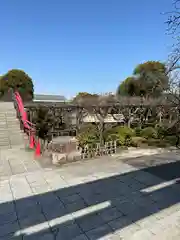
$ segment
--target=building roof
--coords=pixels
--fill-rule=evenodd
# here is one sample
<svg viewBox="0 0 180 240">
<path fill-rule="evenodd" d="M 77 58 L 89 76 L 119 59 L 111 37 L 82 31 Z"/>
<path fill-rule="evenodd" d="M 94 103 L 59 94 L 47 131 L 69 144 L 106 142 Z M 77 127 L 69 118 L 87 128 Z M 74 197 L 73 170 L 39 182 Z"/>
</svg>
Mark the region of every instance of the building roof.
<svg viewBox="0 0 180 240">
<path fill-rule="evenodd" d="M 66 98 L 64 96 L 60 95 L 51 95 L 39 94 L 35 94 L 34 97 L 33 101 L 46 101 L 53 102 L 51 101 L 55 102 L 59 102 L 66 101 Z"/>
<path fill-rule="evenodd" d="M 107 114 L 107 116 L 105 117 L 103 121 L 105 122 L 103 123 L 109 123 L 122 122 L 120 123 L 124 122 L 125 119 L 124 118 L 123 114 Z M 89 123 L 92 122 L 99 122 L 99 120 L 97 116 L 98 115 L 93 114 L 89 114 L 83 118 L 83 122 Z"/>
</svg>

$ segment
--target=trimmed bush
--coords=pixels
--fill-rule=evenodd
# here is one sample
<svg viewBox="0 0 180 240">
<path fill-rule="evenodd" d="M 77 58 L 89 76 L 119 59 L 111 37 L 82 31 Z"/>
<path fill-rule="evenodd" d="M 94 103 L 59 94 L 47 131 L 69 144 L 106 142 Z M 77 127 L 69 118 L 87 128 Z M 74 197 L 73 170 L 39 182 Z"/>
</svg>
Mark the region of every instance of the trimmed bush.
<svg viewBox="0 0 180 240">
<path fill-rule="evenodd" d="M 104 137 L 105 141 L 117 140 L 117 144 L 121 146 L 130 146 L 131 144 L 132 136 L 135 136 L 135 131 L 132 129 L 126 126 L 119 126 L 112 128 L 109 130 L 104 132 Z"/>
<path fill-rule="evenodd" d="M 160 148 L 164 148 L 168 146 L 167 142 L 161 139 L 148 139 L 147 142 L 149 146 L 159 147 Z"/>
<path fill-rule="evenodd" d="M 5 74 L 0 77 L 0 95 L 2 96 L 6 94 L 8 92 L 9 88 L 11 88 L 15 90 L 18 90 L 21 96 L 24 101 L 31 101 L 33 98 L 34 93 L 34 89 L 33 82 L 30 76 L 23 71 L 18 69 L 12 69 Z"/>
<path fill-rule="evenodd" d="M 119 144 L 122 146 L 131 146 L 132 138 L 134 135 L 135 137 L 135 131 L 132 129 L 126 126 L 122 127 L 118 127 L 117 129 L 117 133 L 119 137 Z"/>
<path fill-rule="evenodd" d="M 155 128 L 157 132 L 157 137 L 159 138 L 163 138 L 168 135 L 168 132 L 167 127 L 163 126 L 158 126 Z"/>
<path fill-rule="evenodd" d="M 156 129 L 155 129 L 151 127 L 146 127 L 148 128 L 144 128 L 141 133 L 141 136 L 147 139 L 156 138 L 157 138 L 157 133 Z"/>
<path fill-rule="evenodd" d="M 82 147 L 88 144 L 93 145 L 99 142 L 99 138 L 98 140 L 97 136 L 94 135 L 89 133 L 83 132 L 85 133 L 82 133 L 77 136 L 77 140 L 79 141 L 79 145 Z"/>
<path fill-rule="evenodd" d="M 132 137 L 131 146 L 135 147 L 139 147 L 146 143 L 147 141 L 145 138 L 136 136 L 134 137 Z"/>
<path fill-rule="evenodd" d="M 156 146 L 160 143 L 160 139 L 149 138 L 147 141 L 147 144 L 150 146 Z"/>
<path fill-rule="evenodd" d="M 165 139 L 166 142 L 173 146 L 175 146 L 177 141 L 177 137 L 175 136 L 166 136 Z"/>
<path fill-rule="evenodd" d="M 99 135 L 97 130 L 97 126 L 92 124 L 86 124 L 81 127 L 80 132 L 77 136 L 78 142 L 79 140 L 79 145 L 82 147 L 87 144 L 93 145 L 97 143 L 98 141 L 99 143 Z"/>
<path fill-rule="evenodd" d="M 135 133 L 137 137 L 140 137 L 142 132 L 142 129 L 140 127 L 136 127 L 138 128 L 135 128 Z"/>
<path fill-rule="evenodd" d="M 120 135 L 125 137 L 126 136 L 132 137 L 135 136 L 135 131 L 133 129 L 126 126 L 121 127 L 123 126 L 117 128 L 117 133 Z"/>
</svg>

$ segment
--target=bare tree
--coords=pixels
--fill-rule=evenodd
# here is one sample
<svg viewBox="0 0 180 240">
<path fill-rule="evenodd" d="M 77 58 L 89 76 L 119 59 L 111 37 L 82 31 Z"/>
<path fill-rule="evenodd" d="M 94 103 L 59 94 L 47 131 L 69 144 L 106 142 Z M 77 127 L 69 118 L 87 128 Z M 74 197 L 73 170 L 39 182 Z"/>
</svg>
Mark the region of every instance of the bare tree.
<svg viewBox="0 0 180 240">
<path fill-rule="evenodd" d="M 174 0 L 173 3 L 173 10 L 168 12 L 167 11 L 168 16 L 168 20 L 166 22 L 168 26 L 168 32 L 171 34 L 179 33 L 180 21 L 180 0 Z"/>
<path fill-rule="evenodd" d="M 180 0 L 174 0 L 173 3 L 173 7 L 172 11 L 167 12 L 168 18 L 166 22 L 167 26 L 167 33 L 172 36 L 174 40 L 174 44 L 172 47 L 172 51 L 169 56 L 168 61 L 167 70 L 167 74 L 179 68 L 180 54 L 180 35 L 179 37 L 180 31 Z"/>
</svg>

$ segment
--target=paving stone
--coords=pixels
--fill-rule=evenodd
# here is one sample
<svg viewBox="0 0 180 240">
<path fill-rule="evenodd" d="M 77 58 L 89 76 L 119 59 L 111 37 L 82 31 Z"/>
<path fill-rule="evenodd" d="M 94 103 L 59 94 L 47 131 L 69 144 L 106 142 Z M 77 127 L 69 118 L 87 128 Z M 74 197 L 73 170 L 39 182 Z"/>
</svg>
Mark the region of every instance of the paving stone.
<svg viewBox="0 0 180 240">
<path fill-rule="evenodd" d="M 130 184 L 129 187 L 130 185 L 130 189 L 131 187 L 134 192 L 134 190 L 137 191 L 143 189 L 147 186 L 146 185 L 140 182 L 135 181 L 135 182 Z"/>
<path fill-rule="evenodd" d="M 38 225 L 42 223 L 46 222 L 46 220 L 43 214 L 32 214 L 30 215 L 29 215 L 23 218 L 19 219 L 19 222 L 22 229 L 24 229 L 32 226 L 36 227 L 36 225 Z"/>
<path fill-rule="evenodd" d="M 19 231 L 13 229 L 11 221 L 17 220 L 13 217 L 15 212 L 13 202 L 15 199 L 17 212 L 24 234 L 29 233 L 28 239 L 53 239 L 49 229 L 51 226 L 57 235 L 57 239 L 87 239 L 86 233 L 91 233 L 92 238 L 98 234 L 99 238 L 104 240 L 111 239 L 152 239 L 168 239 L 180 239 L 180 234 L 178 229 L 180 222 L 179 212 L 180 208 L 178 205 L 180 199 L 179 194 L 180 194 L 179 185 L 166 187 L 165 181 L 142 170 L 140 171 L 126 164 L 123 164 L 119 161 L 109 161 L 109 158 L 105 159 L 102 167 L 102 160 L 93 160 L 97 163 L 92 162 L 70 165 L 63 167 L 59 170 L 43 170 L 39 171 L 39 165 L 31 161 L 27 152 L 23 155 L 23 152 L 5 150 L 0 158 L 0 222 L 2 226 L 9 225 L 8 229 L 13 232 Z M 0 239 L 6 239 L 8 236 L 15 240 L 20 238 L 13 235 L 7 231 Z M 21 172 L 25 165 L 26 171 L 35 171 L 37 172 L 14 175 L 10 178 L 7 176 L 16 173 Z M 111 207 L 101 210 L 97 206 L 101 204 L 109 202 Z M 154 186 L 155 191 L 150 193 L 143 191 L 145 188 Z M 110 233 L 106 233 L 109 228 L 113 231 Z M 163 188 L 157 189 L 160 183 Z M 11 173 L 10 164 L 13 169 Z M 40 204 L 36 205 L 37 200 Z M 4 219 L 1 215 L 5 214 Z M 82 233 L 81 229 L 86 232 Z M 159 238 L 155 238 L 156 234 Z"/>
<path fill-rule="evenodd" d="M 61 201 L 51 192 L 46 192 L 45 194 L 41 193 L 43 194 L 38 194 L 37 197 L 38 200 L 42 206 L 46 205 L 50 205 L 48 206 L 57 204 Z"/>
<path fill-rule="evenodd" d="M 24 164 L 27 171 L 32 172 L 30 171 L 35 171 L 39 169 L 39 166 L 35 164 L 31 164 L 27 163 L 29 164 L 26 163 Z"/>
<path fill-rule="evenodd" d="M 0 195 L 0 204 L 3 204 L 7 202 L 12 202 L 14 199 L 12 193 L 4 192 L 5 193 L 1 192 Z"/>
<path fill-rule="evenodd" d="M 5 224 L 17 221 L 17 217 L 16 212 L 13 212 L 11 213 L 0 215 L 0 226 L 4 224 Z"/>
<path fill-rule="evenodd" d="M 167 240 L 171 239 L 176 240 L 180 239 L 180 232 L 179 225 L 173 224 L 173 220 L 171 224 L 169 221 L 169 224 L 162 224 L 154 225 L 154 227 L 150 229 L 149 230 L 153 233 L 156 235 L 151 239 L 155 240 L 160 239 L 167 239 Z"/>
<path fill-rule="evenodd" d="M 139 206 L 143 207 L 147 207 L 147 208 L 153 205 L 155 205 L 155 202 L 147 196 L 147 197 L 144 196 L 140 194 L 141 195 L 137 195 L 132 198 L 133 202 Z"/>
<path fill-rule="evenodd" d="M 41 172 L 33 172 L 31 173 L 26 174 L 26 178 L 29 184 L 36 182 L 42 182 L 42 186 L 45 181 L 44 177 L 42 176 Z"/>
<path fill-rule="evenodd" d="M 131 238 L 136 232 L 141 230 L 141 229 L 138 225 L 134 223 L 134 224 L 127 226 L 121 229 L 116 230 L 115 233 L 121 238 L 125 240 L 127 240 Z"/>
<path fill-rule="evenodd" d="M 23 236 L 23 240 L 54 240 L 54 235 L 50 232 L 45 232 L 47 233 L 39 232 L 41 233 L 37 233 Z"/>
<path fill-rule="evenodd" d="M 138 207 L 138 205 L 134 203 L 131 201 L 131 203 L 128 199 L 127 201 L 123 202 L 118 205 L 116 205 L 116 208 L 124 214 L 127 215 L 132 214 L 130 213 L 136 211 L 136 210 Z"/>
<path fill-rule="evenodd" d="M 72 214 L 80 210 L 82 210 L 86 208 L 87 208 L 87 203 L 86 205 L 84 201 L 80 199 L 80 200 L 77 201 L 70 204 L 65 205 L 66 208 L 68 213 L 72 213 Z"/>
<path fill-rule="evenodd" d="M 58 218 L 60 218 L 68 214 L 67 210 L 66 209 L 63 205 L 57 205 L 50 207 L 48 205 L 46 209 L 45 205 L 42 209 L 43 213 L 50 222 L 51 219 L 54 223 L 55 219 Z M 54 218 L 54 221 L 53 220 Z"/>
<path fill-rule="evenodd" d="M 84 234 L 82 234 L 72 239 L 73 240 L 88 240 L 87 236 Z"/>
<path fill-rule="evenodd" d="M 148 186 L 152 186 L 162 183 L 163 180 L 162 179 L 148 173 L 143 171 L 139 171 L 135 173 L 134 178 L 138 181 L 144 184 L 148 187 Z"/>
<path fill-rule="evenodd" d="M 120 195 L 122 196 L 118 196 L 117 198 L 112 199 L 111 204 L 112 207 L 115 207 L 120 205 L 121 203 L 129 201 L 128 200 L 128 196 L 124 195 Z"/>
<path fill-rule="evenodd" d="M 0 237 L 5 237 L 5 236 L 10 234 L 13 233 L 14 233 L 20 229 L 18 223 L 19 222 L 15 222 L 6 224 L 0 226 Z"/>
<path fill-rule="evenodd" d="M 104 222 L 101 217 L 96 214 L 88 214 L 90 215 L 86 215 L 80 218 L 77 218 L 76 221 L 77 223 L 84 232 L 88 231 L 94 228 L 96 228 L 104 224 Z"/>
<path fill-rule="evenodd" d="M 15 212 L 15 207 L 14 202 L 6 202 L 4 203 L 0 203 L 0 215 L 7 214 Z"/>
<path fill-rule="evenodd" d="M 100 217 L 102 218 L 104 222 L 108 222 L 118 218 L 122 216 L 122 213 L 121 212 L 117 210 L 118 209 L 114 207 L 112 208 L 101 210 L 103 211 L 99 213 Z"/>
<path fill-rule="evenodd" d="M 56 218 L 48 219 L 48 223 L 52 229 L 58 229 L 60 225 L 68 224 L 66 225 L 68 225 L 76 223 L 74 218 L 73 218 L 72 214 L 65 214 L 58 217 L 58 215 Z"/>
<path fill-rule="evenodd" d="M 127 216 L 135 222 L 139 220 L 143 219 L 149 216 L 151 216 L 151 213 L 147 211 L 148 210 L 143 207 L 136 207 L 138 208 L 134 210 L 127 214 Z"/>
<path fill-rule="evenodd" d="M 11 194 L 11 188 L 8 180 L 7 184 L 1 185 L 0 190 L 0 195 L 1 193 L 0 197 L 3 197 L 4 194 Z"/>
<path fill-rule="evenodd" d="M 136 231 L 133 233 L 131 232 L 132 235 L 130 236 L 128 235 L 125 239 L 125 237 L 122 239 L 126 240 L 124 239 L 131 240 L 152 240 L 154 238 L 154 234 L 148 230 L 146 229 L 141 229 L 143 230 Z M 161 239 L 167 239 L 165 238 L 158 238 Z"/>
<path fill-rule="evenodd" d="M 32 189 L 33 188 L 38 187 L 42 187 L 43 188 L 48 187 L 48 186 L 44 179 L 38 181 L 37 180 L 33 182 L 31 182 L 29 183 Z"/>
<path fill-rule="evenodd" d="M 17 210 L 28 207 L 32 206 L 32 207 L 37 205 L 38 203 L 36 196 L 30 196 L 30 197 L 22 199 L 17 200 L 15 201 L 15 205 Z"/>
<path fill-rule="evenodd" d="M 60 200 L 65 204 L 70 204 L 79 200 L 83 200 L 82 199 L 79 194 L 74 194 L 69 196 L 63 197 L 61 197 Z"/>
<path fill-rule="evenodd" d="M 112 198 L 109 196 L 111 195 L 107 193 L 104 195 L 100 194 L 96 194 L 92 193 L 93 194 L 88 194 L 83 196 L 84 201 L 87 205 L 92 206 L 90 205 L 95 205 L 103 202 L 107 199 Z"/>
<path fill-rule="evenodd" d="M 71 240 L 76 237 L 82 234 L 82 232 L 80 228 L 79 228 L 77 224 L 73 223 L 74 224 L 68 224 L 60 225 L 58 229 L 57 235 L 56 236 L 56 240 L 63 240 L 61 239 Z"/>
<path fill-rule="evenodd" d="M 104 239 L 106 235 L 110 234 L 112 231 L 113 230 L 109 227 L 111 226 L 109 226 L 105 224 L 106 225 L 103 225 L 99 227 L 93 229 L 93 230 L 86 232 L 86 234 L 90 240 Z"/>
<path fill-rule="evenodd" d="M 20 163 L 19 165 L 15 165 L 17 166 L 12 167 L 12 174 L 18 174 L 26 172 L 26 170 Z"/>
<path fill-rule="evenodd" d="M 123 216 L 119 218 L 112 221 L 108 222 L 108 226 L 109 224 L 111 228 L 115 231 L 119 230 L 130 225 L 134 224 L 134 223 L 131 219 L 126 216 Z"/>
<path fill-rule="evenodd" d="M 30 186 L 32 187 L 32 191 L 36 194 L 41 194 L 42 192 L 42 194 L 46 192 L 50 192 L 51 190 L 49 186 L 47 185 L 40 185 L 38 186 Z"/>
<path fill-rule="evenodd" d="M 21 236 L 16 236 L 13 234 L 8 234 L 8 235 L 1 237 L 0 236 L 0 240 L 23 240 L 23 237 Z"/>
<path fill-rule="evenodd" d="M 24 218 L 29 216 L 32 215 L 40 214 L 42 210 L 40 206 L 37 204 L 33 204 L 35 205 L 29 205 L 25 206 L 27 205 L 23 205 L 20 207 L 18 207 L 17 212 L 18 218 Z"/>
<path fill-rule="evenodd" d="M 78 190 L 78 188 L 69 188 L 71 187 L 67 188 L 69 187 L 65 188 L 59 189 L 55 191 L 55 194 L 60 198 L 72 195 L 79 193 Z"/>
<path fill-rule="evenodd" d="M 149 229 L 153 227 L 154 225 L 158 224 L 158 220 L 156 216 L 157 215 L 151 215 L 145 218 L 143 218 L 135 222 L 143 229 Z"/>
</svg>

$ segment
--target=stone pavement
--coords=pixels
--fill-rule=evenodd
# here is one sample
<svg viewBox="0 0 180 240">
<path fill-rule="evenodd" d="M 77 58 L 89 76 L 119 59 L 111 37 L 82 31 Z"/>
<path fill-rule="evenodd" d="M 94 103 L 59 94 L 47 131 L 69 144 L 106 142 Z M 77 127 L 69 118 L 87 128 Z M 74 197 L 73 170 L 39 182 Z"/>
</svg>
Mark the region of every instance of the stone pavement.
<svg viewBox="0 0 180 240">
<path fill-rule="evenodd" d="M 23 239 L 38 239 L 49 240 L 53 239 L 62 240 L 95 240 L 100 239 L 109 240 L 118 239 L 139 240 L 180 239 L 180 189 L 178 181 L 180 173 L 170 174 L 166 179 L 166 175 L 159 177 L 161 170 L 161 165 L 147 168 L 141 170 L 120 161 L 110 158 L 106 158 L 74 163 L 55 170 L 51 169 L 42 168 L 37 164 L 35 169 L 30 169 L 18 174 L 14 174 L 1 178 L 0 183 L 0 240 L 12 239 L 16 240 Z M 162 166 L 164 172 L 168 169 L 177 169 L 180 161 L 169 162 Z M 27 159 L 27 164 L 30 164 Z"/>
<path fill-rule="evenodd" d="M 25 151 L 24 146 L 21 150 L 21 148 L 17 146 L 15 149 L 15 147 L 12 149 L 0 149 L 0 180 L 7 179 L 9 179 L 10 176 L 18 174 L 25 173 L 38 170 L 40 169 L 38 162 L 33 160 L 34 158 L 34 153 Z"/>
</svg>

